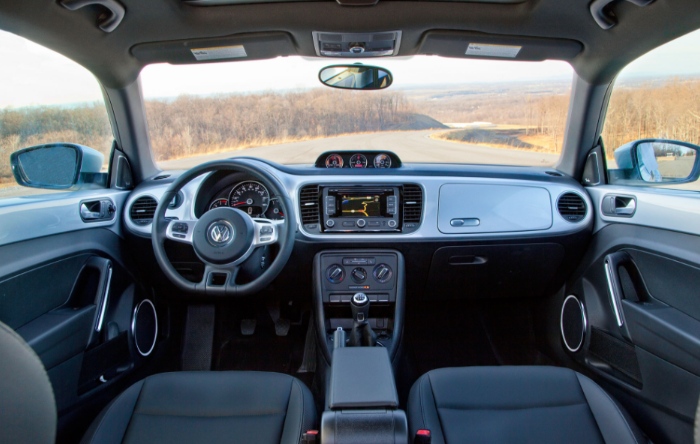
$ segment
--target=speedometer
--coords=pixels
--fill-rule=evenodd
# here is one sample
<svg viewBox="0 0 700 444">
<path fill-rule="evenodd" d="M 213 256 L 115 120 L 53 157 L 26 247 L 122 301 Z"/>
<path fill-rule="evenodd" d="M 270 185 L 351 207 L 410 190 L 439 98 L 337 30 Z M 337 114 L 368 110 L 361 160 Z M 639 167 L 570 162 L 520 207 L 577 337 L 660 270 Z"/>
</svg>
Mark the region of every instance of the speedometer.
<svg viewBox="0 0 700 444">
<path fill-rule="evenodd" d="M 233 188 L 229 197 L 229 203 L 231 207 L 239 209 L 254 217 L 260 217 L 266 212 L 269 205 L 270 197 L 269 192 L 265 186 L 258 182 L 250 181 L 240 183 Z"/>
<path fill-rule="evenodd" d="M 367 166 L 367 158 L 362 154 L 357 153 L 359 154 L 354 154 L 350 159 L 350 167 L 353 168 L 366 168 Z"/>
</svg>

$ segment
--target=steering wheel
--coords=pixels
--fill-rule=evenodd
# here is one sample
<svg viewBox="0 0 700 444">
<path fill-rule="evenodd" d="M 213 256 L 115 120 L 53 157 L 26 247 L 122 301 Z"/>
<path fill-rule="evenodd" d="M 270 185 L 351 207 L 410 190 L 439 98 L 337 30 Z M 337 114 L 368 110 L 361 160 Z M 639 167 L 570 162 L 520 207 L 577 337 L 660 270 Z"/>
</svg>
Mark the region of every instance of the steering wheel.
<svg viewBox="0 0 700 444">
<path fill-rule="evenodd" d="M 241 159 L 229 159 L 209 162 L 192 168 L 177 178 L 165 192 L 159 202 L 153 219 L 152 242 L 156 259 L 166 276 L 180 289 L 186 292 L 211 296 L 244 296 L 253 294 L 265 288 L 283 269 L 292 253 L 296 230 L 296 219 L 293 206 L 284 188 L 275 176 L 252 162 Z M 222 170 L 246 173 L 258 179 L 276 196 L 286 217 L 282 220 L 270 220 L 251 217 L 243 211 L 229 207 L 220 207 L 208 211 L 196 220 L 169 220 L 164 217 L 169 204 L 183 187 L 193 179 L 205 173 Z M 166 255 L 164 244 L 167 239 L 192 245 L 196 254 L 206 264 L 202 282 L 195 283 L 188 281 L 177 272 Z M 278 243 L 280 248 L 276 258 L 262 274 L 249 283 L 239 285 L 235 282 L 241 266 L 257 248 Z"/>
</svg>

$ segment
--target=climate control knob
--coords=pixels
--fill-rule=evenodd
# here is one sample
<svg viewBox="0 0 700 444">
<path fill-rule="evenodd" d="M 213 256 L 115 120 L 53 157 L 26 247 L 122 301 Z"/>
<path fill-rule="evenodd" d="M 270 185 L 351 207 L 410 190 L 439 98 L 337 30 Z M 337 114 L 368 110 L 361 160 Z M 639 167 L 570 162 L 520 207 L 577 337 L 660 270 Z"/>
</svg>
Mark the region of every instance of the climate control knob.
<svg viewBox="0 0 700 444">
<path fill-rule="evenodd" d="M 386 264 L 382 263 L 377 265 L 374 269 L 373 274 L 374 278 L 380 283 L 385 283 L 389 281 L 393 276 L 393 272 L 391 268 Z"/>
<path fill-rule="evenodd" d="M 367 273 L 365 269 L 359 267 L 352 270 L 351 275 L 352 280 L 357 283 L 361 283 L 365 281 L 367 277 Z"/>
<path fill-rule="evenodd" d="M 345 272 L 343 267 L 337 264 L 332 264 L 334 265 L 329 266 L 326 272 L 326 276 L 328 280 L 332 283 L 336 284 L 340 283 L 344 280 L 345 276 Z"/>
</svg>

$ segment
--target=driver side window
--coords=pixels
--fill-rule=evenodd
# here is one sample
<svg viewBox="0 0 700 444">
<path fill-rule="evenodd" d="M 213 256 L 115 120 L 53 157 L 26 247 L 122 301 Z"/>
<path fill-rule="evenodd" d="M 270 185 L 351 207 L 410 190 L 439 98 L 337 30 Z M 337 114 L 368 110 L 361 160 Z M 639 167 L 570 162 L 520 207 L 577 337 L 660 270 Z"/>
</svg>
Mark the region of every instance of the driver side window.
<svg viewBox="0 0 700 444">
<path fill-rule="evenodd" d="M 696 31 L 651 51 L 633 62 L 622 71 L 616 80 L 608 108 L 603 134 L 609 182 L 613 184 L 658 187 L 685 190 L 700 191 L 700 164 L 700 31 Z"/>
<path fill-rule="evenodd" d="M 4 64 L 0 70 L 0 200 L 25 196 L 71 191 L 78 188 L 70 186 L 75 172 L 69 167 L 78 160 L 82 161 L 83 171 L 87 164 L 87 156 L 93 162 L 91 174 L 107 173 L 113 140 L 113 136 L 99 84 L 89 71 L 65 57 L 11 33 L 0 31 L 0 51 L 3 55 Z M 28 179 L 23 187 L 18 183 L 11 164 L 11 156 L 24 148 L 51 144 L 52 150 L 35 150 L 23 156 L 15 155 L 16 163 L 21 164 Z M 39 178 L 43 184 L 48 179 L 54 179 L 59 186 L 38 188 L 32 178 Z M 80 157 L 76 157 L 76 145 L 80 145 L 82 150 Z"/>
</svg>

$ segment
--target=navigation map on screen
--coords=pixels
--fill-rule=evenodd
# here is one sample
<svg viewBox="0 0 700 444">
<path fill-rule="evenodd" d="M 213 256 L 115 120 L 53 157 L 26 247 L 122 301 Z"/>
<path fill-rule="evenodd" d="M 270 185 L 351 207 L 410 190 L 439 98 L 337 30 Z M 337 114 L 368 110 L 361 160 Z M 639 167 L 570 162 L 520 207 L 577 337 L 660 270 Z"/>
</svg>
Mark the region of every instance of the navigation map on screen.
<svg viewBox="0 0 700 444">
<path fill-rule="evenodd" d="M 380 195 L 361 195 L 342 195 L 341 208 L 342 216 L 347 217 L 376 217 L 381 216 L 380 209 Z"/>
</svg>

